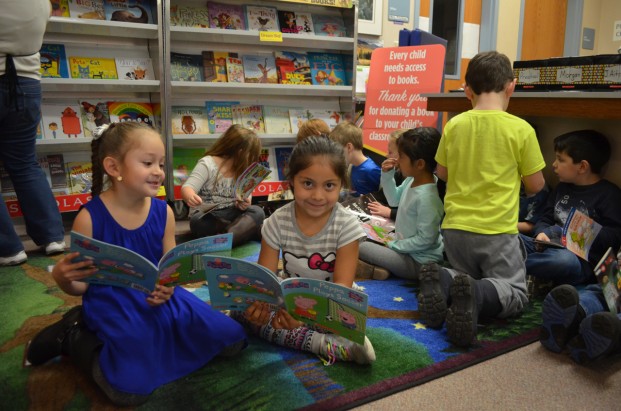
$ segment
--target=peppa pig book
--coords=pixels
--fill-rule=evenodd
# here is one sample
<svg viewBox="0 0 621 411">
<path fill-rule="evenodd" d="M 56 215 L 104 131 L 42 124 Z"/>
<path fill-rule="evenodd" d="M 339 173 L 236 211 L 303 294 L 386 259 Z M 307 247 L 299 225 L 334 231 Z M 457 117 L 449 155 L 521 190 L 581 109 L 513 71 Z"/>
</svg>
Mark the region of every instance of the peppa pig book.
<svg viewBox="0 0 621 411">
<path fill-rule="evenodd" d="M 275 307 L 285 308 L 291 316 L 313 328 L 336 334 L 360 344 L 364 343 L 368 305 L 368 296 L 364 293 L 329 281 L 298 277 L 281 280 L 268 269 L 256 263 L 231 257 L 211 255 L 203 255 L 202 258 L 206 273 L 211 305 L 216 310 L 244 310 L 255 301 L 267 302 Z M 311 259 L 315 256 L 322 257 L 318 254 L 312 254 Z"/>
</svg>

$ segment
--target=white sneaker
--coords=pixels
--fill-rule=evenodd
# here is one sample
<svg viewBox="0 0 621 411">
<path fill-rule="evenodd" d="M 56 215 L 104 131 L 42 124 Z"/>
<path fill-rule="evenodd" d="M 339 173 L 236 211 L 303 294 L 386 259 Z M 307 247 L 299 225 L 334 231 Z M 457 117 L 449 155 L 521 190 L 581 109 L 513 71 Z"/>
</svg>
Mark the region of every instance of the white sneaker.
<svg viewBox="0 0 621 411">
<path fill-rule="evenodd" d="M 369 339 L 365 335 L 365 340 L 363 345 L 355 343 L 343 337 L 332 334 L 324 334 L 324 338 L 320 346 L 318 355 L 325 365 L 331 365 L 337 361 L 354 361 L 359 364 L 370 364 L 376 360 L 374 349 Z"/>
<path fill-rule="evenodd" d="M 0 266 L 10 266 L 19 265 L 27 261 L 27 255 L 24 250 L 23 250 L 12 256 L 2 257 L 0 257 Z"/>
<path fill-rule="evenodd" d="M 64 241 L 59 241 L 57 242 L 52 242 L 46 245 L 45 248 L 46 255 L 52 255 L 61 253 L 65 251 L 65 249 L 66 245 Z"/>
</svg>

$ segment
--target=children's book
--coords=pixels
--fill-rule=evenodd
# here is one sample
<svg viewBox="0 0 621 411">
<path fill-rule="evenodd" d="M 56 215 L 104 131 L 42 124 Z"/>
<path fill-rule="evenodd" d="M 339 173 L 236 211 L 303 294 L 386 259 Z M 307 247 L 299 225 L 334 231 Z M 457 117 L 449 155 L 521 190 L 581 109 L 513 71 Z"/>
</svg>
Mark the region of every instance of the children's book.
<svg viewBox="0 0 621 411">
<path fill-rule="evenodd" d="M 74 162 L 66 162 L 68 194 L 82 194 L 91 192 L 92 182 L 92 163 L 87 161 L 78 161 Z"/>
<path fill-rule="evenodd" d="M 80 110 L 77 104 L 42 104 L 42 113 L 43 131 L 45 139 L 49 140 L 54 139 L 64 139 L 83 138 L 84 136 L 80 115 Z"/>
<path fill-rule="evenodd" d="M 594 273 L 600 285 L 609 310 L 614 314 L 621 313 L 621 272 L 619 262 L 620 255 L 615 256 L 614 251 L 611 246 L 595 267 Z"/>
<path fill-rule="evenodd" d="M 11 194 L 15 193 L 14 186 L 9 174 L 2 161 L 0 161 L 0 192 L 4 194 Z"/>
<path fill-rule="evenodd" d="M 300 34 L 315 34 L 312 16 L 310 13 L 302 12 L 296 12 L 295 15 L 296 19 L 297 33 Z"/>
<path fill-rule="evenodd" d="M 254 162 L 242 173 L 235 183 L 234 192 L 236 199 L 245 199 L 249 197 L 257 186 L 271 173 L 270 169 L 259 162 Z"/>
<path fill-rule="evenodd" d="M 36 138 L 37 140 L 41 140 L 44 138 L 43 131 L 43 124 L 41 120 L 40 120 L 37 127 L 36 134 Z"/>
<path fill-rule="evenodd" d="M 78 79 L 117 79 L 116 63 L 114 58 L 88 57 L 74 57 L 69 57 L 69 66 L 71 74 L 71 78 Z"/>
<path fill-rule="evenodd" d="M 382 226 L 374 225 L 370 223 L 362 223 L 360 224 L 367 237 L 367 239 L 372 242 L 382 245 L 385 245 L 389 242 L 398 239 L 398 235 L 392 230 Z"/>
<path fill-rule="evenodd" d="M 226 71 L 225 60 L 224 63 L 224 67 L 223 76 L 225 77 L 218 78 L 218 67 L 216 64 L 214 53 L 213 51 L 202 51 L 201 56 L 202 54 L 203 80 L 206 82 L 215 82 L 219 81 L 222 82 L 226 82 Z"/>
<path fill-rule="evenodd" d="M 293 148 L 292 146 L 286 146 L 284 147 L 274 147 L 275 158 L 279 181 L 287 181 L 287 175 L 289 171 L 289 159 L 291 155 Z"/>
<path fill-rule="evenodd" d="M 258 133 L 265 133 L 265 127 L 262 110 L 262 106 L 258 105 L 236 105 L 232 107 L 234 115 L 234 121 L 238 124 L 242 125 L 243 127 L 251 129 Z"/>
<path fill-rule="evenodd" d="M 335 37 L 347 37 L 347 31 L 343 20 L 341 16 L 335 15 L 330 15 L 314 14 L 312 15 L 314 31 L 316 35 Z"/>
<path fill-rule="evenodd" d="M 185 81 L 198 82 L 203 81 L 203 70 L 202 63 L 203 59 L 201 55 L 194 55 L 172 52 L 171 53 L 171 77 L 172 81 Z"/>
<path fill-rule="evenodd" d="M 210 21 L 210 28 L 230 29 L 237 30 L 246 30 L 246 20 L 243 6 L 235 4 L 230 4 L 208 1 L 207 5 Z"/>
<path fill-rule="evenodd" d="M 226 62 L 227 76 L 228 82 L 235 83 L 244 83 L 245 79 L 244 74 L 244 69 L 243 62 L 241 58 L 238 53 L 229 52 Z"/>
<path fill-rule="evenodd" d="M 175 286 L 205 280 L 205 271 L 202 264 L 201 255 L 208 253 L 218 252 L 222 254 L 229 253 L 232 247 L 232 234 L 230 233 L 200 238 L 180 244 L 167 252 L 160 260 L 157 266 L 139 254 L 123 247 L 99 241 L 72 231 L 70 248 L 71 252 L 79 252 L 80 256 L 76 260 L 90 260 L 93 266 L 99 268 L 96 273 L 82 281 L 93 284 L 123 287 L 134 289 L 148 294 L 154 290 L 157 284 L 168 286 Z"/>
<path fill-rule="evenodd" d="M 291 128 L 289 116 L 289 109 L 285 107 L 271 106 L 263 106 L 263 115 L 266 133 L 275 134 L 287 134 L 291 133 Z"/>
<path fill-rule="evenodd" d="M 572 207 L 567 217 L 563 230 L 561 241 L 566 248 L 584 260 L 588 260 L 589 251 L 593 242 L 601 229 L 602 226 L 583 213 Z"/>
<path fill-rule="evenodd" d="M 81 119 L 85 137 L 92 137 L 97 127 L 111 123 L 110 119 L 107 102 L 86 101 L 81 101 L 79 106 Z"/>
<path fill-rule="evenodd" d="M 70 12 L 69 7 L 68 0 L 50 0 L 52 12 L 51 10 L 51 16 L 64 17 L 70 17 Z"/>
<path fill-rule="evenodd" d="M 278 22 L 278 13 L 276 7 L 264 6 L 246 5 L 245 8 L 248 30 L 269 31 L 281 31 Z"/>
<path fill-rule="evenodd" d="M 307 53 L 303 52 L 281 51 L 275 51 L 274 53 L 279 81 L 282 84 L 307 85 L 312 85 L 310 67 Z"/>
<path fill-rule="evenodd" d="M 277 169 L 275 159 L 275 155 L 274 151 L 272 147 L 262 147 L 259 159 L 259 163 L 270 170 L 271 172 L 265 177 L 264 182 L 270 182 L 277 181 Z"/>
<path fill-rule="evenodd" d="M 188 178 L 192 170 L 197 163 L 205 154 L 205 150 L 201 148 L 175 147 L 173 151 L 173 169 L 174 185 L 179 186 L 183 184 Z"/>
<path fill-rule="evenodd" d="M 151 0 L 104 0 L 104 9 L 106 20 L 130 23 L 152 24 L 156 23 L 153 17 L 151 7 Z"/>
<path fill-rule="evenodd" d="M 52 190 L 56 190 L 60 189 L 64 192 L 66 192 L 67 186 L 67 177 L 63 154 L 49 154 L 46 156 L 50 175 L 50 185 Z"/>
<path fill-rule="evenodd" d="M 209 129 L 208 118 L 204 107 L 198 106 L 172 106 L 171 111 L 171 122 L 173 134 L 209 134 Z"/>
<path fill-rule="evenodd" d="M 40 51 L 40 61 L 41 67 L 40 72 L 42 78 L 69 78 L 69 72 L 65 48 L 63 44 L 43 44 Z"/>
<path fill-rule="evenodd" d="M 69 11 L 72 18 L 87 19 L 101 20 L 105 20 L 104 4 L 104 0 L 68 0 Z"/>
<path fill-rule="evenodd" d="M 204 6 L 200 7 L 187 6 L 183 5 L 176 5 L 176 15 L 173 24 L 173 20 L 171 16 L 171 23 L 172 25 L 187 27 L 206 28 L 210 28 L 210 22 L 208 9 Z"/>
<path fill-rule="evenodd" d="M 290 108 L 289 111 L 290 126 L 292 134 L 297 134 L 301 125 L 305 122 L 310 118 L 310 114 L 308 109 Z"/>
<path fill-rule="evenodd" d="M 334 53 L 322 52 L 308 52 L 309 63 L 311 72 L 311 80 L 314 85 L 342 86 L 347 84 L 346 75 L 342 55 Z"/>
<path fill-rule="evenodd" d="M 214 61 L 216 74 L 216 79 L 211 81 L 220 82 L 228 82 L 226 64 L 229 56 L 229 52 L 215 51 L 213 53 L 214 57 Z"/>
<path fill-rule="evenodd" d="M 151 57 L 139 58 L 117 57 L 115 60 L 117 74 L 120 79 L 127 80 L 155 80 Z"/>
<path fill-rule="evenodd" d="M 144 123 L 153 126 L 154 122 L 154 115 L 152 106 L 150 103 L 136 102 L 109 102 L 108 106 L 111 122 L 128 121 L 132 121 Z"/>
<path fill-rule="evenodd" d="M 273 55 L 259 54 L 247 54 L 242 56 L 244 76 L 244 81 L 247 83 L 263 83 L 278 84 L 278 75 L 276 69 L 275 59 Z"/>
<path fill-rule="evenodd" d="M 372 214 L 369 208 L 369 203 L 377 201 L 372 194 L 367 194 L 356 197 L 351 196 L 342 201 L 341 204 L 345 209 L 357 217 L 361 224 L 367 224 L 374 227 L 379 227 L 383 228 L 382 232 L 391 233 L 395 228 L 394 221 L 383 217 Z M 367 236 L 372 237 L 366 229 Z"/>
<path fill-rule="evenodd" d="M 322 280 L 302 278 L 291 278 L 280 281 L 274 273 L 256 263 L 234 258 L 205 255 L 201 258 L 207 273 L 207 284 L 209 288 L 211 307 L 220 310 L 244 310 L 255 301 L 267 302 L 275 307 L 285 308 L 294 318 L 306 324 L 338 335 L 360 344 L 364 343 L 368 305 L 368 298 L 366 294 L 341 285 Z"/>
<path fill-rule="evenodd" d="M 278 14 L 280 30 L 282 33 L 297 34 L 298 30 L 296 19 L 296 15 L 293 11 L 283 10 L 278 10 Z"/>
<path fill-rule="evenodd" d="M 307 109 L 306 112 L 308 119 L 321 119 L 329 126 L 331 130 L 335 128 L 337 124 L 344 120 L 345 113 L 339 111 L 316 109 Z"/>
<path fill-rule="evenodd" d="M 205 104 L 209 125 L 209 132 L 212 134 L 220 134 L 225 132 L 233 123 L 233 118 L 232 107 L 239 104 L 239 102 L 218 101 L 207 101 Z"/>
</svg>

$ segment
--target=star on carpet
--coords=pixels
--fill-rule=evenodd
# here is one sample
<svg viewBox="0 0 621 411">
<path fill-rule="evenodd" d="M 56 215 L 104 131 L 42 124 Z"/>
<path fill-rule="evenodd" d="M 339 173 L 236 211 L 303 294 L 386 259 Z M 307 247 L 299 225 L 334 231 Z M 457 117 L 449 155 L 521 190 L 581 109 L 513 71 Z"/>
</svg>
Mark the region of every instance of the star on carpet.
<svg viewBox="0 0 621 411">
<path fill-rule="evenodd" d="M 401 297 L 393 297 L 393 301 L 398 302 L 402 302 L 405 300 Z"/>
<path fill-rule="evenodd" d="M 425 330 L 426 328 L 427 327 L 423 324 L 419 322 L 415 323 L 410 324 L 412 325 L 416 328 L 414 329 L 421 329 Z"/>
</svg>

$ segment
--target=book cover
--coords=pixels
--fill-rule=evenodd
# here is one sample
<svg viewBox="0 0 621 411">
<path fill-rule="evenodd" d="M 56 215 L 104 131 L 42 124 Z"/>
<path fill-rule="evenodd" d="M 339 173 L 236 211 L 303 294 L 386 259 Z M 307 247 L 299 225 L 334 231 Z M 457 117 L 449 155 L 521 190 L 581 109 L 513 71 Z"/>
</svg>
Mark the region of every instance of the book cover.
<svg viewBox="0 0 621 411">
<path fill-rule="evenodd" d="M 209 129 L 208 118 L 204 107 L 198 106 L 171 106 L 171 122 L 173 134 L 209 134 Z"/>
<path fill-rule="evenodd" d="M 229 53 L 226 61 L 227 77 L 228 82 L 237 83 L 244 83 L 245 79 L 244 74 L 244 69 L 243 62 L 241 58 L 238 53 Z"/>
<path fill-rule="evenodd" d="M 243 6 L 235 4 L 230 4 L 208 1 L 207 5 L 210 21 L 210 28 L 230 29 L 237 30 L 246 30 L 246 21 Z"/>
<path fill-rule="evenodd" d="M 618 257 L 610 246 L 604 255 L 595 267 L 594 272 L 597 279 L 600 285 L 610 313 L 617 314 L 621 312 L 621 272 Z"/>
<path fill-rule="evenodd" d="M 287 134 L 291 133 L 291 128 L 289 116 L 289 109 L 285 107 L 271 106 L 263 106 L 263 114 L 266 133 L 275 134 Z"/>
<path fill-rule="evenodd" d="M 328 110 L 316 109 L 307 109 L 306 112 L 308 119 L 320 119 L 324 121 L 328 125 L 331 130 L 339 123 L 344 120 L 344 113 L 339 111 Z"/>
<path fill-rule="evenodd" d="M 357 217 L 361 224 L 367 224 L 376 227 L 383 227 L 383 231 L 392 232 L 395 228 L 394 221 L 380 216 L 374 215 L 371 212 L 368 205 L 372 202 L 378 202 L 372 194 L 367 194 L 356 197 L 350 196 L 341 202 L 341 205 L 348 211 Z"/>
<path fill-rule="evenodd" d="M 69 7 L 68 0 L 50 0 L 52 12 L 51 10 L 51 16 L 64 17 L 70 17 L 70 12 Z"/>
<path fill-rule="evenodd" d="M 347 37 L 347 31 L 343 20 L 341 16 L 337 15 L 331 15 L 313 14 L 312 16 L 315 35 L 327 36 L 334 37 Z"/>
<path fill-rule="evenodd" d="M 228 52 L 214 51 L 214 60 L 216 75 L 215 82 L 228 82 L 226 63 L 229 56 Z"/>
<path fill-rule="evenodd" d="M 218 82 L 216 81 L 226 82 L 226 71 L 225 60 L 224 63 L 224 77 L 219 79 L 218 78 L 218 66 L 216 65 L 215 56 L 213 51 L 202 51 L 201 56 L 202 56 L 203 78 L 204 82 Z"/>
<path fill-rule="evenodd" d="M 104 9 L 106 20 L 131 23 L 152 24 L 156 24 L 152 14 L 152 13 L 150 0 L 104 0 Z"/>
<path fill-rule="evenodd" d="M 207 284 L 209 288 L 211 305 L 214 309 L 243 311 L 255 301 L 264 301 L 276 307 L 283 307 L 295 318 L 311 327 L 316 327 L 344 337 L 360 344 L 364 343 L 368 305 L 368 298 L 366 294 L 341 285 L 322 280 L 303 278 L 291 278 L 279 281 L 275 274 L 256 263 L 235 258 L 204 255 L 202 259 L 207 273 Z"/>
<path fill-rule="evenodd" d="M 234 187 L 234 194 L 236 199 L 244 199 L 248 198 L 259 184 L 270 175 L 271 171 L 270 169 L 259 162 L 254 162 L 243 172 L 237 180 Z"/>
<path fill-rule="evenodd" d="M 43 125 L 42 120 L 40 120 L 37 127 L 36 134 L 36 138 L 37 140 L 41 140 L 44 139 L 43 129 Z"/>
<path fill-rule="evenodd" d="M 0 192 L 4 194 L 11 194 L 15 192 L 14 186 L 9 174 L 2 161 L 0 161 Z"/>
<path fill-rule="evenodd" d="M 64 44 L 46 44 L 44 43 L 41 48 L 40 53 L 40 60 L 41 68 L 40 72 L 42 78 L 69 78 L 69 70 Z"/>
<path fill-rule="evenodd" d="M 43 132 L 46 139 L 64 139 L 83 138 L 84 134 L 79 114 L 80 110 L 77 104 L 42 104 L 42 111 Z"/>
<path fill-rule="evenodd" d="M 289 171 L 289 159 L 291 155 L 293 148 L 292 146 L 286 146 L 282 147 L 274 147 L 274 151 L 278 176 L 278 181 L 287 181 L 287 175 Z"/>
<path fill-rule="evenodd" d="M 262 105 L 237 105 L 233 107 L 233 111 L 237 113 L 238 118 L 236 123 L 253 130 L 257 133 L 265 133 L 265 127 L 262 109 Z"/>
<path fill-rule="evenodd" d="M 79 102 L 79 105 L 81 120 L 85 137 L 92 137 L 97 127 L 111 123 L 110 119 L 107 102 L 88 101 L 84 100 Z"/>
<path fill-rule="evenodd" d="M 171 52 L 171 63 L 170 67 L 171 71 L 171 77 L 172 81 L 187 81 L 198 82 L 203 81 L 203 72 L 202 61 L 203 59 L 201 55 L 194 55 L 181 53 Z"/>
<path fill-rule="evenodd" d="M 274 53 L 279 81 L 282 84 L 311 85 L 312 83 L 310 67 L 307 53 L 303 52 L 281 51 L 275 51 Z"/>
<path fill-rule="evenodd" d="M 48 159 L 47 155 L 41 155 L 37 157 L 37 161 L 39 165 L 45 176 L 49 186 L 51 188 L 52 184 L 51 181 L 51 177 L 49 168 Z"/>
<path fill-rule="evenodd" d="M 242 56 L 244 79 L 245 83 L 263 83 L 278 84 L 278 75 L 276 69 L 275 59 L 273 55 L 257 54 L 247 54 Z"/>
<path fill-rule="evenodd" d="M 588 261 L 588 255 L 592 244 L 602 227 L 602 226 L 583 213 L 572 207 L 567 217 L 563 231 L 561 241 L 564 246 L 579 257 Z"/>
<path fill-rule="evenodd" d="M 382 226 L 374 225 L 370 223 L 362 223 L 360 224 L 367 237 L 368 240 L 381 245 L 385 245 L 389 242 L 398 239 L 397 234 L 392 230 Z"/>
<path fill-rule="evenodd" d="M 296 19 L 296 14 L 292 11 L 282 10 L 278 10 L 278 15 L 280 30 L 282 33 L 297 34 L 298 30 Z"/>
<path fill-rule="evenodd" d="M 270 170 L 271 172 L 265 177 L 264 182 L 270 182 L 277 181 L 278 174 L 276 164 L 274 151 L 272 147 L 262 147 L 259 159 L 259 163 Z"/>
<path fill-rule="evenodd" d="M 312 16 L 310 13 L 304 12 L 296 12 L 295 14 L 297 30 L 298 34 L 315 34 Z"/>
<path fill-rule="evenodd" d="M 152 106 L 150 103 L 136 102 L 108 102 L 108 109 L 110 117 L 112 122 L 125 121 L 132 121 L 144 123 L 153 126 L 154 122 L 154 115 Z"/>
<path fill-rule="evenodd" d="M 86 57 L 74 57 L 69 57 L 69 65 L 71 74 L 71 78 L 78 79 L 117 79 L 116 64 L 114 58 Z"/>
<path fill-rule="evenodd" d="M 176 14 L 173 25 L 186 27 L 209 28 L 210 24 L 209 12 L 206 6 L 201 7 L 197 7 L 181 5 L 176 5 Z M 172 17 L 171 19 L 171 25 L 172 23 Z"/>
<path fill-rule="evenodd" d="M 106 20 L 104 9 L 104 0 L 68 0 L 69 11 L 72 18 L 87 19 L 102 20 Z"/>
<path fill-rule="evenodd" d="M 47 154 L 47 160 L 50 177 L 50 185 L 52 190 L 56 190 L 60 189 L 66 192 L 67 188 L 67 176 L 65 167 L 64 158 L 62 154 Z"/>
<path fill-rule="evenodd" d="M 326 53 L 309 52 L 308 54 L 312 83 L 315 85 L 342 86 L 347 84 L 343 60 L 340 54 L 324 52 Z"/>
<path fill-rule="evenodd" d="M 152 62 L 151 58 L 146 57 L 144 58 L 139 58 L 117 57 L 115 60 L 117 74 L 119 79 L 128 80 L 155 80 Z"/>
<path fill-rule="evenodd" d="M 232 246 L 232 234 L 230 233 L 201 238 L 180 244 L 168 251 L 160 260 L 157 266 L 139 254 L 123 247 L 110 244 L 94 239 L 72 231 L 70 237 L 70 251 L 81 253 L 74 261 L 81 261 L 87 259 L 98 269 L 96 273 L 82 281 L 92 284 L 109 285 L 134 289 L 148 294 L 154 290 L 156 285 L 175 286 L 205 280 L 205 274 L 200 256 L 207 253 L 230 253 Z"/>
<path fill-rule="evenodd" d="M 92 182 L 92 163 L 89 161 L 77 161 L 75 162 L 68 162 L 66 163 L 68 187 L 68 194 L 82 194 L 91 192 Z"/>
<path fill-rule="evenodd" d="M 308 109 L 290 108 L 289 111 L 289 116 L 291 132 L 294 134 L 297 134 L 302 124 L 307 121 L 310 117 L 310 113 Z"/>
<path fill-rule="evenodd" d="M 264 6 L 246 5 L 245 7 L 247 27 L 248 30 L 269 31 L 281 31 L 278 22 L 278 13 L 276 7 Z"/>
<path fill-rule="evenodd" d="M 240 102 L 212 101 L 207 101 L 205 104 L 205 108 L 207 113 L 209 124 L 209 132 L 212 134 L 220 134 L 225 132 L 233 123 L 233 118 L 232 107 Z"/>
<path fill-rule="evenodd" d="M 195 165 L 205 154 L 205 150 L 201 148 L 175 147 L 173 151 L 173 171 L 174 185 L 179 186 L 183 184 L 186 181 Z"/>
</svg>

